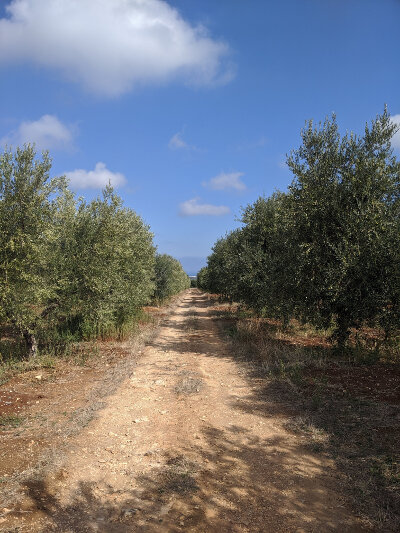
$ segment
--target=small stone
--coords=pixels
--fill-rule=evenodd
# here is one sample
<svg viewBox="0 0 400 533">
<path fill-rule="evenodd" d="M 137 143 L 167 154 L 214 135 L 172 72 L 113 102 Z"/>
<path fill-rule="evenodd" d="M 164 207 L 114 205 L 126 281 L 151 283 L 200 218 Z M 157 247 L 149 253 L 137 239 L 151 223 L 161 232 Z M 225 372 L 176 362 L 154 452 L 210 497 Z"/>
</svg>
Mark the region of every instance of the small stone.
<svg viewBox="0 0 400 533">
<path fill-rule="evenodd" d="M 40 380 L 42 380 L 42 375 L 39 375 L 35 376 L 35 379 Z"/>
<path fill-rule="evenodd" d="M 123 516 L 124 518 L 128 518 L 136 514 L 137 513 L 137 509 L 133 508 L 131 509 L 127 509 L 123 511 Z"/>
</svg>

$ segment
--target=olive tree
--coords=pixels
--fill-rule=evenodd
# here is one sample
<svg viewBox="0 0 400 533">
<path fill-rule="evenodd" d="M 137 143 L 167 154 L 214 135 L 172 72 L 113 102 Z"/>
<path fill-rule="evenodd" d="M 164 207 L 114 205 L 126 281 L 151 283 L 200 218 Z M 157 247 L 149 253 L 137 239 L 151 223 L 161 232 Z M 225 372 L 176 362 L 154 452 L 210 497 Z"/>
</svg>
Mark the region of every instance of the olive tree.
<svg viewBox="0 0 400 533">
<path fill-rule="evenodd" d="M 161 302 L 182 291 L 190 287 L 190 279 L 186 273 L 185 273 L 181 264 L 178 260 L 167 254 L 157 254 L 155 262 L 155 290 L 154 297 L 157 302 Z"/>
<path fill-rule="evenodd" d="M 57 207 L 58 198 L 65 190 L 65 180 L 61 178 L 50 178 L 51 161 L 47 152 L 43 153 L 41 158 L 37 156 L 34 146 L 26 145 L 13 152 L 7 149 L 0 155 L 0 318 L 8 324 L 25 339 L 28 356 L 33 357 L 37 354 L 37 331 L 50 309 L 49 305 L 57 291 L 57 279 L 51 275 L 52 270 L 49 260 L 56 237 L 53 221 Z"/>
<path fill-rule="evenodd" d="M 391 140 L 397 129 L 386 110 L 366 127 L 363 135 L 348 134 L 340 135 L 335 116 L 316 126 L 310 121 L 302 132 L 302 145 L 288 156 L 288 165 L 295 176 L 286 194 L 276 193 L 269 198 L 261 198 L 244 209 L 242 217 L 243 226 L 215 242 L 206 270 L 199 273 L 199 286 L 246 304 L 260 314 L 278 317 L 286 321 L 292 316 L 320 327 L 335 327 L 334 337 L 339 344 L 345 343 L 352 327 L 359 328 L 364 325 L 380 325 L 385 329 L 387 338 L 400 324 L 400 164 L 392 154 Z"/>
<path fill-rule="evenodd" d="M 334 117 L 315 129 L 311 121 L 302 133 L 302 146 L 288 157 L 288 165 L 296 177 L 289 188 L 287 207 L 291 224 L 292 245 L 297 251 L 297 284 L 295 296 L 302 317 L 316 324 L 327 325 L 334 319 L 337 325 L 336 333 L 338 341 L 342 343 L 346 340 L 350 327 L 359 327 L 362 323 L 375 321 L 384 313 L 395 316 L 398 303 L 398 264 L 396 260 L 400 243 L 398 229 L 398 205 L 400 165 L 392 155 L 391 140 L 396 130 L 386 110 L 365 128 L 364 135 L 347 134 L 341 137 Z"/>
<path fill-rule="evenodd" d="M 67 326 L 72 330 L 78 330 L 85 337 L 106 333 L 111 328 L 120 328 L 136 314 L 141 307 L 149 302 L 154 290 L 154 273 L 155 251 L 153 244 L 153 236 L 142 220 L 133 210 L 123 207 L 121 200 L 114 192 L 111 186 L 104 188 L 102 198 L 98 198 L 89 203 L 81 199 L 74 218 L 72 232 L 73 237 L 70 243 L 65 295 Z"/>
</svg>

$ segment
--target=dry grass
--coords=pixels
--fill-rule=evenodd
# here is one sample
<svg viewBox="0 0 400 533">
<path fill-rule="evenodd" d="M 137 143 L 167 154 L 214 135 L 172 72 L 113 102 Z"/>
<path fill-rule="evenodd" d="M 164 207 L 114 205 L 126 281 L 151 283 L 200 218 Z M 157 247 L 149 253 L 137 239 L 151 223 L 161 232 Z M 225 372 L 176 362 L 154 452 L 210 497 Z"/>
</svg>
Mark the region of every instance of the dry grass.
<svg viewBox="0 0 400 533">
<path fill-rule="evenodd" d="M 199 488 L 197 484 L 194 476 L 197 470 L 197 466 L 194 462 L 188 461 L 184 456 L 181 455 L 174 457 L 167 460 L 166 466 L 159 475 L 159 492 L 169 494 L 171 493 L 184 494 L 195 492 Z"/>
<path fill-rule="evenodd" d="M 21 417 L 14 415 L 2 415 L 4 416 L 0 416 L 0 430 L 5 430 L 18 427 L 22 424 L 23 420 Z"/>
<path fill-rule="evenodd" d="M 194 333 L 197 331 L 198 327 L 198 319 L 195 314 L 190 314 L 186 319 L 184 325 L 184 329 L 185 333 L 189 335 Z"/>
<path fill-rule="evenodd" d="M 235 346 L 236 353 L 247 359 L 249 355 L 253 362 L 257 364 L 259 371 L 268 376 L 290 380 L 296 384 L 301 378 L 301 370 L 311 365 L 318 368 L 322 368 L 326 365 L 328 357 L 326 351 L 321 347 L 321 343 L 314 343 L 310 345 L 301 342 L 301 336 L 293 341 L 293 335 L 278 328 L 271 328 L 265 321 L 257 319 L 239 319 L 229 330 L 229 334 Z M 309 334 L 306 338 L 313 338 Z"/>
<path fill-rule="evenodd" d="M 63 466 L 64 457 L 68 446 L 68 438 L 77 434 L 96 416 L 98 410 L 102 408 L 107 397 L 114 393 L 122 382 L 131 375 L 137 363 L 137 359 L 146 344 L 156 336 L 163 313 L 156 314 L 153 320 L 144 324 L 130 338 L 123 342 L 113 341 L 109 342 L 99 341 L 94 348 L 92 343 L 81 343 L 76 350 L 63 359 L 55 358 L 51 360 L 51 367 L 56 375 L 60 366 L 61 371 L 66 371 L 66 365 L 93 365 L 102 370 L 102 379 L 91 389 L 83 407 L 73 410 L 67 418 L 63 417 L 59 422 L 52 427 L 52 433 L 46 420 L 41 421 L 50 432 L 46 435 L 46 442 L 39 456 L 35 465 L 5 478 L 1 486 L 1 499 L 5 506 L 13 506 L 23 497 L 24 487 L 28 481 L 36 481 L 40 482 L 60 471 Z M 43 368 L 47 360 L 44 356 L 31 361 L 24 361 L 12 368 L 9 373 L 3 374 L 3 378 L 9 378 L 19 373 L 34 369 Z M 58 428 L 62 430 L 63 442 L 59 440 Z M 56 448 L 52 440 L 52 435 L 56 441 Z M 168 311 L 169 307 L 163 310 Z"/>
<path fill-rule="evenodd" d="M 197 372 L 189 371 L 183 370 L 185 371 L 180 372 L 180 377 L 176 385 L 174 390 L 178 395 L 185 394 L 187 395 L 199 393 L 202 389 L 204 385 L 203 381 Z"/>
<path fill-rule="evenodd" d="M 133 321 L 122 330 L 110 330 L 106 335 L 90 341 L 66 342 L 61 346 L 43 348 L 35 358 L 26 359 L 26 347 L 11 330 L 0 324 L 0 386 L 19 374 L 35 370 L 50 368 L 55 368 L 60 360 L 74 365 L 85 366 L 100 355 L 100 346 L 105 343 L 131 343 L 133 339 L 141 339 L 147 332 L 156 328 L 160 321 L 177 300 L 179 295 L 162 307 L 148 307 L 143 309 L 137 319 Z"/>
<path fill-rule="evenodd" d="M 389 346 L 378 351 L 379 338 L 372 341 L 373 332 L 367 330 L 368 341 L 353 338 L 353 344 L 349 350 L 340 352 L 328 343 L 330 332 L 319 332 L 308 326 L 302 326 L 293 320 L 286 330 L 276 321 L 254 318 L 232 305 L 217 305 L 215 315 L 220 317 L 220 324 L 230 339 L 233 353 L 242 363 L 245 372 L 265 381 L 270 399 L 286 403 L 297 412 L 288 423 L 287 428 L 308 437 L 309 450 L 318 453 L 327 453 L 334 458 L 341 474 L 348 497 L 355 510 L 374 531 L 400 532 L 400 405 L 395 396 L 389 402 L 385 377 L 392 374 L 398 376 L 398 365 L 387 365 L 388 361 L 397 360 L 394 356 L 398 351 Z M 381 387 L 381 393 L 371 394 L 370 387 Z M 400 381 L 394 381 L 392 388 L 400 390 Z M 368 386 L 362 387 L 363 379 Z"/>
<path fill-rule="evenodd" d="M 56 364 L 56 358 L 49 354 L 44 354 L 42 355 L 38 355 L 35 359 L 25 360 L 21 360 L 20 358 L 10 359 L 2 362 L 0 359 L 0 385 L 5 383 L 15 376 L 21 373 L 28 372 L 32 370 L 36 370 L 50 368 L 54 368 Z"/>
<path fill-rule="evenodd" d="M 312 452 L 320 452 L 325 449 L 329 442 L 329 433 L 315 424 L 313 418 L 308 415 L 300 415 L 292 418 L 286 424 L 287 429 L 299 433 L 306 434 L 309 439 L 308 446 Z"/>
</svg>

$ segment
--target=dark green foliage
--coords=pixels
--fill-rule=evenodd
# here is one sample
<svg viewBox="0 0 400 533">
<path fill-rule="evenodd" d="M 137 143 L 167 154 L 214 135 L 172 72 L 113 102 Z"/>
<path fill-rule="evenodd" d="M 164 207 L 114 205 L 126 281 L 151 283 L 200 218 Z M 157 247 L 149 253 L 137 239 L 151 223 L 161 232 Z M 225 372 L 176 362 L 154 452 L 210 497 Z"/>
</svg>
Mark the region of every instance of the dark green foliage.
<svg viewBox="0 0 400 533">
<path fill-rule="evenodd" d="M 243 210 L 242 227 L 216 242 L 206 268 L 198 274 L 199 286 L 246 304 L 258 313 L 287 320 L 292 316 L 324 328 L 335 326 L 335 339 L 340 343 L 346 342 L 350 328 L 359 328 L 365 325 L 382 326 L 388 336 L 399 327 L 400 313 L 400 165 L 393 156 L 390 141 L 396 130 L 386 110 L 366 129 L 363 136 L 347 134 L 341 137 L 334 117 L 315 129 L 311 121 L 302 132 L 302 146 L 288 156 L 288 165 L 295 177 L 287 193 L 277 193 L 269 198 L 261 198 Z"/>
<path fill-rule="evenodd" d="M 51 162 L 47 153 L 43 154 L 42 160 L 37 160 L 34 148 L 29 145 L 17 150 L 15 154 L 7 150 L 0 157 L 0 320 L 8 324 L 26 340 L 29 355 L 36 355 L 37 343 L 35 333 L 48 312 L 48 305 L 54 297 L 57 285 L 51 274 L 52 269 L 49 260 L 56 238 L 52 222 L 57 208 L 57 195 L 61 195 L 66 186 L 62 178 L 49 178 Z"/>
<path fill-rule="evenodd" d="M 346 340 L 349 328 L 384 319 L 393 324 L 398 310 L 398 284 L 395 280 L 399 268 L 398 257 L 400 243 L 399 234 L 399 184 L 400 166 L 392 155 L 390 141 L 396 129 L 386 111 L 377 118 L 370 127 L 366 126 L 364 136 L 347 135 L 340 137 L 335 119 L 328 121 L 319 129 L 314 129 L 311 122 L 302 133 L 303 145 L 288 158 L 288 164 L 295 175 L 288 197 L 287 207 L 290 219 L 296 222 L 291 229 L 294 245 L 299 247 L 297 271 L 298 275 L 297 296 L 300 314 L 303 318 L 326 327 L 336 317 L 338 341 Z"/>
<path fill-rule="evenodd" d="M 208 267 L 205 267 L 201 268 L 197 275 L 197 287 L 204 290 L 209 290 L 209 283 L 208 274 L 209 270 Z"/>
<path fill-rule="evenodd" d="M 81 202 L 77 210 L 72 228 L 72 250 L 67 254 L 70 258 L 68 269 L 72 270 L 67 277 L 68 282 L 63 294 L 64 298 L 64 311 L 72 329 L 77 326 L 81 334 L 86 337 L 106 334 L 114 328 L 120 329 L 135 316 L 141 307 L 150 301 L 154 288 L 153 275 L 155 252 L 150 231 L 138 215 L 131 210 L 122 207 L 121 199 L 113 193 L 112 188 L 108 187 L 103 192 L 103 198 L 95 200 L 88 204 Z M 67 257 L 64 264 L 68 265 Z"/>
<path fill-rule="evenodd" d="M 181 264 L 178 260 L 167 254 L 157 254 L 155 262 L 155 284 L 156 282 L 154 297 L 157 302 L 162 302 L 174 295 L 190 287 L 190 280 L 188 275 L 184 271 Z"/>
<path fill-rule="evenodd" d="M 122 207 L 121 199 L 107 186 L 102 197 L 87 203 L 82 200 L 77 203 L 62 177 L 50 179 L 51 162 L 46 152 L 39 160 L 33 147 L 28 145 L 14 153 L 7 151 L 0 157 L 0 325 L 12 330 L 26 340 L 27 356 L 35 356 L 39 346 L 62 345 L 69 341 L 101 335 L 117 334 L 139 313 L 142 306 L 150 302 L 154 292 L 154 276 L 155 250 L 149 228 L 133 210 Z"/>
</svg>

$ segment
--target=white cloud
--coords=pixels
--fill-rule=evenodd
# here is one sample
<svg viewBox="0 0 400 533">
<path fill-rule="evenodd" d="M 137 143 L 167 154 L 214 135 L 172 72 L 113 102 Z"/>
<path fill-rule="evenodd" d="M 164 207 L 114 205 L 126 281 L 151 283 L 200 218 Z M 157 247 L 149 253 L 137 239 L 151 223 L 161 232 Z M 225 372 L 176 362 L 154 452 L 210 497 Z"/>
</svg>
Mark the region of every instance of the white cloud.
<svg viewBox="0 0 400 533">
<path fill-rule="evenodd" d="M 264 147 L 268 142 L 268 141 L 267 137 L 263 136 L 262 135 L 254 144 L 255 147 Z"/>
<path fill-rule="evenodd" d="M 173 135 L 169 141 L 168 146 L 171 150 L 185 150 L 199 152 L 200 150 L 197 146 L 188 144 L 183 138 L 183 133 L 179 132 L 174 135 Z"/>
<path fill-rule="evenodd" d="M 0 140 L 1 145 L 7 144 L 17 146 L 27 143 L 35 143 L 38 150 L 57 149 L 68 149 L 72 147 L 73 135 L 72 128 L 63 124 L 55 115 L 44 115 L 36 121 L 26 121 L 21 123 L 17 129 L 11 132 Z"/>
<path fill-rule="evenodd" d="M 237 150 L 242 151 L 246 151 L 248 150 L 261 148 L 267 145 L 268 141 L 268 137 L 262 136 L 260 138 L 254 141 L 246 142 L 242 143 L 237 146 Z"/>
<path fill-rule="evenodd" d="M 400 129 L 393 137 L 391 143 L 393 147 L 399 150 L 400 150 Z M 400 114 L 398 114 L 391 117 L 391 121 L 397 125 L 400 126 Z"/>
<path fill-rule="evenodd" d="M 179 13 L 164 0 L 11 0 L 6 7 L 7 17 L 0 19 L 0 64 L 30 61 L 39 65 L 60 70 L 69 80 L 79 82 L 90 92 L 108 96 L 115 96 L 128 91 L 137 83 L 164 82 L 177 77 L 191 84 L 204 85 L 229 82 L 234 76 L 233 67 L 227 63 L 229 48 L 225 43 L 212 39 L 202 26 L 193 26 L 182 18 Z"/>
<path fill-rule="evenodd" d="M 182 135 L 182 134 L 178 132 L 171 138 L 168 145 L 170 149 L 184 149 L 189 148 L 189 145 L 183 140 Z"/>
<path fill-rule="evenodd" d="M 120 173 L 108 170 L 105 164 L 99 161 L 96 165 L 94 170 L 89 171 L 82 169 L 77 169 L 73 171 L 67 172 L 65 174 L 72 188 L 79 189 L 94 189 L 103 188 L 110 183 L 114 187 L 118 187 L 124 185 L 127 181 L 124 175 Z"/>
<path fill-rule="evenodd" d="M 234 172 L 232 173 L 221 173 L 213 178 L 208 182 L 203 182 L 203 186 L 205 186 L 215 190 L 234 189 L 241 191 L 246 190 L 246 185 L 242 182 L 240 178 L 245 174 L 241 172 Z"/>
<path fill-rule="evenodd" d="M 230 213 L 229 207 L 225 206 L 218 206 L 210 204 L 203 204 L 199 203 L 199 198 L 195 198 L 186 201 L 180 204 L 180 214 L 183 216 L 191 216 L 204 215 L 219 216 L 224 215 Z"/>
</svg>

